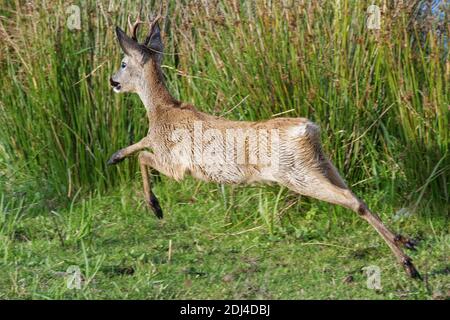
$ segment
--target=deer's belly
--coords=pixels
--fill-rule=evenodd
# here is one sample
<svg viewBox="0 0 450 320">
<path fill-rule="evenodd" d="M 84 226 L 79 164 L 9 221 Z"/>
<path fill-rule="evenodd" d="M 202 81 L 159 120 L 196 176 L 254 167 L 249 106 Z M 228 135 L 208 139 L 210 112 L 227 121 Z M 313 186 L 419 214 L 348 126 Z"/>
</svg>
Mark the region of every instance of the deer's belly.
<svg viewBox="0 0 450 320">
<path fill-rule="evenodd" d="M 238 168 L 234 166 L 215 164 L 213 165 L 206 165 L 196 166 L 187 171 L 188 173 L 195 178 L 205 181 L 210 182 L 222 183 L 227 184 L 238 184 L 246 182 L 246 177 L 244 173 Z"/>
</svg>

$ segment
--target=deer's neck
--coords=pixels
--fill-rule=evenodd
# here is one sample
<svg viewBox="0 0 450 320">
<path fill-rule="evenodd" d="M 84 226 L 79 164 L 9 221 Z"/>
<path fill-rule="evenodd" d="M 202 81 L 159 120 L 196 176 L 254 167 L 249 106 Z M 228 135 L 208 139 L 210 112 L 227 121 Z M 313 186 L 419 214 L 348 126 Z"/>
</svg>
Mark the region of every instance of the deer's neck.
<svg viewBox="0 0 450 320">
<path fill-rule="evenodd" d="M 149 65 L 147 66 L 145 71 L 141 82 L 141 86 L 138 91 L 138 93 L 149 115 L 157 110 L 158 108 L 169 107 L 175 104 L 176 100 L 172 97 L 167 88 L 164 82 L 164 79 L 162 71 L 159 65 L 154 61 L 149 61 Z"/>
</svg>

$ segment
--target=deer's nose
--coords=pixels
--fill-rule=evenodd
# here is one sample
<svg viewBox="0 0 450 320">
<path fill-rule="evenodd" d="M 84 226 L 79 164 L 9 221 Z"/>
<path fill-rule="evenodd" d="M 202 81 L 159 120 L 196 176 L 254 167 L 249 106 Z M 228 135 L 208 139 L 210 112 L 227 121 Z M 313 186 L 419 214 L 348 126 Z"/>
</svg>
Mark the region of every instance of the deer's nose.
<svg viewBox="0 0 450 320">
<path fill-rule="evenodd" d="M 115 87 L 119 85 L 120 83 L 113 80 L 111 76 L 110 81 L 110 85 L 113 87 Z"/>
</svg>

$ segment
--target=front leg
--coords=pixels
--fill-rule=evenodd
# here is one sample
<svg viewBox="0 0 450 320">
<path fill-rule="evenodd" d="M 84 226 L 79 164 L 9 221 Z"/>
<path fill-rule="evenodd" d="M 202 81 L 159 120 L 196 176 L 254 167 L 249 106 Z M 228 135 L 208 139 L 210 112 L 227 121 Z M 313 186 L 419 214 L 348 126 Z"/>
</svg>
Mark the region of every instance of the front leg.
<svg viewBox="0 0 450 320">
<path fill-rule="evenodd" d="M 148 168 L 152 168 L 168 176 L 176 179 L 181 180 L 184 175 L 185 170 L 179 165 L 173 164 L 169 165 L 163 162 L 160 158 L 156 156 L 152 153 L 146 151 L 142 151 L 139 155 L 139 161 L 143 182 L 143 186 L 146 203 L 159 219 L 163 219 L 163 213 L 158 200 L 154 194 L 151 188 L 151 184 L 150 179 L 148 173 Z"/>
<path fill-rule="evenodd" d="M 140 151 L 147 147 L 149 147 L 149 144 L 148 137 L 144 137 L 146 138 L 141 139 L 138 143 L 131 145 L 116 152 L 111 156 L 107 163 L 109 165 L 113 165 L 118 163 L 122 161 L 127 157 L 133 154 L 138 151 Z"/>
</svg>

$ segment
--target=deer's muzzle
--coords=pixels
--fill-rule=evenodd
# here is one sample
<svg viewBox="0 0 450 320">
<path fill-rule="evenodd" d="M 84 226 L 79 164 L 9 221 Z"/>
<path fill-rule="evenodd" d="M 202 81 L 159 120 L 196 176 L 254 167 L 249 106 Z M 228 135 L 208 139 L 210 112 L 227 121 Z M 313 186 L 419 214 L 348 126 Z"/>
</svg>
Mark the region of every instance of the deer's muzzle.
<svg viewBox="0 0 450 320">
<path fill-rule="evenodd" d="M 116 92 L 117 91 L 121 89 L 121 87 L 120 83 L 113 80 L 111 76 L 110 80 L 110 84 L 113 88 L 113 90 L 114 88 Z"/>
</svg>

